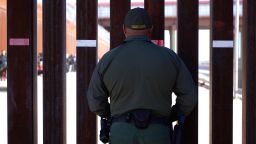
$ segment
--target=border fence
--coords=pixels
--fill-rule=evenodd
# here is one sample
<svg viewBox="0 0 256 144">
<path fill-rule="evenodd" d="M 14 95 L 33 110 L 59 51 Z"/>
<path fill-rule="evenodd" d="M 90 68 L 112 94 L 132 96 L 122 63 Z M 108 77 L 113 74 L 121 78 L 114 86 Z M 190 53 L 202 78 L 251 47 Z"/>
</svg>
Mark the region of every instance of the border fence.
<svg viewBox="0 0 256 144">
<path fill-rule="evenodd" d="M 7 43 L 8 55 L 7 59 L 8 65 L 7 78 L 8 116 L 8 144 L 15 144 L 22 143 L 29 144 L 37 144 L 37 86 L 36 73 L 37 52 L 36 48 L 37 44 L 36 15 L 36 0 L 7 0 Z M 66 79 L 65 75 L 66 47 L 66 26 L 65 22 L 66 16 L 66 0 L 43 0 L 43 59 L 44 63 L 43 67 L 43 113 L 44 129 L 43 138 L 45 144 L 66 144 Z M 233 9 L 233 0 L 212 0 L 210 3 L 210 26 L 211 34 L 210 47 L 211 51 L 210 68 L 210 78 L 209 85 L 211 97 L 211 130 L 210 137 L 211 144 L 232 144 L 233 84 L 233 50 L 234 46 Z M 97 62 L 97 0 L 77 0 L 77 41 L 76 39 L 77 58 L 77 143 L 96 144 L 96 116 L 89 111 L 87 103 L 84 98 L 92 72 Z M 256 12 L 255 8 L 256 4 L 256 0 L 243 0 L 243 27 L 242 31 L 243 39 L 243 97 L 243 144 L 256 144 L 256 115 L 255 111 L 256 95 L 256 44 L 255 40 L 256 34 Z M 191 73 L 195 82 L 198 82 L 198 7 L 199 3 L 198 0 L 177 0 L 177 34 L 178 54 L 184 61 Z M 110 44 L 112 48 L 122 42 L 124 38 L 122 31 L 123 19 L 126 13 L 130 8 L 130 0 L 110 0 Z M 152 17 L 154 26 L 153 39 L 157 44 L 162 44 L 164 40 L 164 0 L 145 0 L 144 7 Z M 182 142 L 184 144 L 198 144 L 198 110 L 197 106 L 188 118 L 184 125 L 184 136 Z"/>
</svg>

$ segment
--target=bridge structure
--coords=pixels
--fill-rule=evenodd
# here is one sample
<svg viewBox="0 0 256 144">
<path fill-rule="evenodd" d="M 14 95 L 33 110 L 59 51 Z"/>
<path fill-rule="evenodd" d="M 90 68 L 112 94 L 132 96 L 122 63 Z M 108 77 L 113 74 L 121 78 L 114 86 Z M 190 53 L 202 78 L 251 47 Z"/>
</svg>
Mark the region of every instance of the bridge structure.
<svg viewBox="0 0 256 144">
<path fill-rule="evenodd" d="M 37 34 L 36 21 L 37 4 L 35 0 L 28 0 L 24 1 L 16 0 L 7 0 L 7 39 L 6 37 L 8 56 L 7 86 L 8 110 L 8 143 L 13 144 L 22 143 L 33 144 L 37 143 L 37 121 L 36 116 L 37 112 L 36 75 Z M 211 122 L 210 143 L 215 144 L 231 144 L 233 127 L 232 123 L 233 105 L 233 65 L 234 33 L 234 0 L 214 0 L 207 4 L 210 8 L 208 21 L 211 34 L 210 45 L 210 90 L 211 100 L 210 104 L 211 114 L 210 118 Z M 66 0 L 55 1 L 51 0 L 43 0 L 43 18 L 42 28 L 43 34 L 42 48 L 44 65 L 43 74 L 43 113 L 44 131 L 43 138 L 45 144 L 65 144 L 66 130 L 66 88 L 65 67 L 66 45 Z M 77 65 L 77 144 L 87 143 L 92 144 L 96 144 L 96 116 L 89 111 L 85 96 L 92 72 L 97 62 L 97 35 L 98 15 L 97 11 L 100 7 L 96 1 L 88 0 L 76 0 L 76 43 Z M 199 28 L 207 28 L 206 22 L 200 24 L 200 6 L 208 2 L 200 2 L 197 0 L 177 0 L 176 7 L 177 16 L 175 20 L 170 17 L 169 20 L 165 19 L 169 15 L 163 15 L 168 8 L 165 9 L 165 4 L 170 7 L 175 4 L 171 2 L 166 4 L 164 0 L 144 0 L 144 8 L 148 11 L 152 18 L 154 26 L 152 40 L 161 46 L 164 39 L 164 29 L 176 28 L 177 32 L 177 52 L 189 69 L 196 84 L 198 80 L 198 32 Z M 255 41 L 256 33 L 256 14 L 255 10 L 256 2 L 253 0 L 244 0 L 240 3 L 243 7 L 242 27 L 243 43 L 243 79 L 243 144 L 255 144 L 256 118 L 255 108 L 256 98 L 256 45 Z M 123 18 L 132 5 L 130 0 L 111 0 L 109 4 L 110 10 L 109 18 L 100 17 L 99 22 L 110 31 L 110 47 L 113 48 L 122 42 L 124 38 L 122 31 Z M 187 144 L 187 143 L 198 144 L 198 107 L 191 113 L 185 122 L 182 143 Z M 108 4 L 102 4 L 103 7 Z"/>
<path fill-rule="evenodd" d="M 167 0 L 165 1 L 164 10 L 164 29 L 166 30 L 170 30 L 177 29 L 177 3 L 179 3 L 175 0 Z M 198 10 L 199 8 L 198 15 L 199 19 L 198 26 L 199 29 L 210 29 L 210 1 L 208 0 L 199 0 L 198 3 Z M 108 2 L 100 2 L 98 5 L 98 20 L 99 24 L 109 30 L 110 28 L 110 3 Z M 239 17 L 240 15 L 240 20 L 241 22 L 242 10 L 242 1 L 240 0 L 238 8 L 235 2 L 233 4 L 233 13 L 235 17 L 238 9 Z M 144 2 L 140 1 L 138 2 L 132 2 L 131 4 L 131 8 L 140 7 L 144 8 Z M 241 28 L 242 23 L 239 23 Z"/>
</svg>

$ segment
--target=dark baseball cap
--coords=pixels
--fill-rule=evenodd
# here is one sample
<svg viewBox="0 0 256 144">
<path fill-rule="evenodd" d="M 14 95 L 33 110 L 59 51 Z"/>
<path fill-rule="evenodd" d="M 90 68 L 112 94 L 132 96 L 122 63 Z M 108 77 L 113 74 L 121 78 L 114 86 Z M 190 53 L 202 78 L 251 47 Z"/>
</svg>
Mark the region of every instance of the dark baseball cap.
<svg viewBox="0 0 256 144">
<path fill-rule="evenodd" d="M 142 8 L 138 8 L 140 7 L 132 9 L 126 14 L 124 21 L 124 26 L 130 28 L 130 29 L 139 30 L 147 29 L 152 27 L 152 24 L 151 19 L 146 10 Z"/>
</svg>

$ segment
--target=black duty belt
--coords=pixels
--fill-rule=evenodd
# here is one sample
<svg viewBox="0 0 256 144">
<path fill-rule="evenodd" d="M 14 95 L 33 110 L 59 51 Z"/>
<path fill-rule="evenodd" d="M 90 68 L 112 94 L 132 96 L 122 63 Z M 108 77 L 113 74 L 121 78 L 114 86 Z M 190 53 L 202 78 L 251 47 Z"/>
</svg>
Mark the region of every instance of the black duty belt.
<svg viewBox="0 0 256 144">
<path fill-rule="evenodd" d="M 149 119 L 149 124 L 162 124 L 168 126 L 172 125 L 171 124 L 170 120 L 167 119 L 169 118 L 156 116 L 152 114 Z M 117 122 L 121 122 L 134 123 L 135 121 L 131 114 L 129 112 L 128 114 L 124 114 L 119 116 L 116 116 L 112 117 L 111 123 L 112 121 L 112 123 Z"/>
</svg>

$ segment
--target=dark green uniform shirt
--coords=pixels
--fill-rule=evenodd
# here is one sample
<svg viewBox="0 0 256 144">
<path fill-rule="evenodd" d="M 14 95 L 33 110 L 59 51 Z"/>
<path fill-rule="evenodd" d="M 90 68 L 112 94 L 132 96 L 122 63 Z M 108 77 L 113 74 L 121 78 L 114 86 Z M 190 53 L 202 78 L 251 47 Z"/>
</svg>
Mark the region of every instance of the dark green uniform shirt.
<svg viewBox="0 0 256 144">
<path fill-rule="evenodd" d="M 92 76 L 87 94 L 88 101 L 90 110 L 99 115 L 103 115 L 107 113 L 108 97 L 110 97 L 110 105 L 111 115 L 114 116 L 119 115 L 134 109 L 151 109 L 153 112 L 162 116 L 169 116 L 172 103 L 172 91 L 177 95 L 176 103 L 180 111 L 185 115 L 190 113 L 197 101 L 197 98 L 195 92 L 195 85 L 189 72 L 180 58 L 170 49 L 156 45 L 150 41 L 146 36 L 130 36 L 119 46 L 105 54 L 96 67 Z"/>
</svg>

